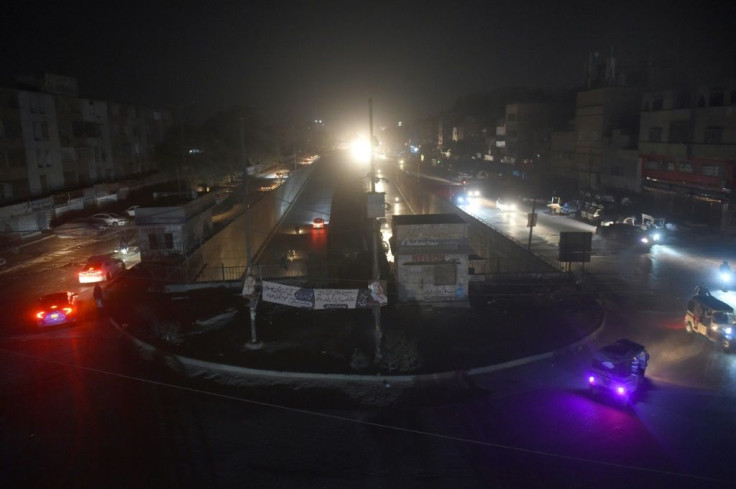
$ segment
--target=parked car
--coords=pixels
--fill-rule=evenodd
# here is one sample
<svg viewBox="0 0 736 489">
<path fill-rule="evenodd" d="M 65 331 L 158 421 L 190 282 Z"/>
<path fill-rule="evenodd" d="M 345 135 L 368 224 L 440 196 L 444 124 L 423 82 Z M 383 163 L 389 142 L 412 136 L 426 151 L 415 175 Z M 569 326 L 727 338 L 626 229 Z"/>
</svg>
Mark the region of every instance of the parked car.
<svg viewBox="0 0 736 489">
<path fill-rule="evenodd" d="M 93 219 L 98 219 L 102 220 L 109 226 L 120 226 L 125 225 L 129 222 L 127 219 L 114 213 L 99 213 L 92 216 Z"/>
<path fill-rule="evenodd" d="M 119 259 L 106 256 L 93 256 L 88 259 L 83 269 L 78 272 L 79 283 L 94 283 L 109 280 L 122 272 L 126 269 L 125 263 Z"/>
<path fill-rule="evenodd" d="M 111 225 L 105 220 L 100 218 L 92 217 L 85 221 L 89 226 L 98 231 L 107 230 Z"/>
<path fill-rule="evenodd" d="M 135 217 L 136 210 L 141 206 L 138 205 L 135 205 L 128 207 L 125 212 L 129 217 Z"/>
<path fill-rule="evenodd" d="M 68 291 L 63 291 L 45 295 L 38 299 L 32 314 L 36 325 L 40 327 L 47 327 L 76 322 L 78 316 L 77 297 L 76 293 Z"/>
</svg>

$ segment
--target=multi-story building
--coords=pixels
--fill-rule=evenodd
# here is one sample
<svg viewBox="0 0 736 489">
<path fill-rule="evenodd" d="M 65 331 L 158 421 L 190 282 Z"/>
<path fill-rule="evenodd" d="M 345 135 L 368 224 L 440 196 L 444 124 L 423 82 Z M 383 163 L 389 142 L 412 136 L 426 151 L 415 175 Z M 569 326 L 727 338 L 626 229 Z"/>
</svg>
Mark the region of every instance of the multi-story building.
<svg viewBox="0 0 736 489">
<path fill-rule="evenodd" d="M 641 95 L 641 89 L 633 87 L 611 86 L 582 91 L 577 94 L 574 123 L 570 130 L 557 132 L 552 136 L 551 165 L 557 175 L 571 181 L 577 189 L 597 189 L 608 187 L 636 191 L 639 184 L 639 176 L 637 171 L 636 134 L 638 134 L 638 118 Z"/>
<path fill-rule="evenodd" d="M 22 88 L 0 88 L 0 183 L 0 203 L 46 195 L 62 190 L 74 189 L 100 182 L 129 177 L 152 171 L 156 168 L 153 153 L 155 145 L 161 142 L 166 131 L 173 123 L 168 111 L 78 97 L 77 81 L 72 78 L 48 74 L 41 80 L 26 80 Z"/>
<path fill-rule="evenodd" d="M 702 85 L 693 92 L 685 90 L 664 90 L 645 93 L 641 105 L 641 128 L 639 134 L 639 158 L 642 170 L 642 187 L 644 192 L 654 195 L 670 211 L 719 228 L 725 232 L 731 227 L 729 223 L 733 209 L 733 191 L 736 185 L 736 81 L 732 80 L 727 83 L 716 85 Z"/>
<path fill-rule="evenodd" d="M 550 103 L 514 103 L 506 105 L 504 120 L 497 124 L 494 154 L 494 159 L 503 163 L 514 164 L 520 166 L 529 165 L 541 160 L 545 160 L 549 151 L 552 131 L 559 108 Z"/>
</svg>

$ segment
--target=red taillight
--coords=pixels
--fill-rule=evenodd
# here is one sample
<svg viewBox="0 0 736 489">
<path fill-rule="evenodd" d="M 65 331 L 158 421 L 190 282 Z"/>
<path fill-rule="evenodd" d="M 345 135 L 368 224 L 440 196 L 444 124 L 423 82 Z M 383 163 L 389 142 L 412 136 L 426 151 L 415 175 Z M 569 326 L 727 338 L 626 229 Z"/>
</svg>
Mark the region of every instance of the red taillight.
<svg viewBox="0 0 736 489">
<path fill-rule="evenodd" d="M 70 307 L 65 307 L 64 306 L 63 311 L 67 316 L 73 313 L 74 312 L 74 308 Z"/>
</svg>

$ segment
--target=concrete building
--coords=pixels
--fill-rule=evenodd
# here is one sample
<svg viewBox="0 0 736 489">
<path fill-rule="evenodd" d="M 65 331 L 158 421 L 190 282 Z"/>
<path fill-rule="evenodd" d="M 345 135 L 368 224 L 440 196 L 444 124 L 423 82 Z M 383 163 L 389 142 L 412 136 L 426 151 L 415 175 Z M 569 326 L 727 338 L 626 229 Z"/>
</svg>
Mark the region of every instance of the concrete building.
<svg viewBox="0 0 736 489">
<path fill-rule="evenodd" d="M 212 209 L 216 203 L 216 193 L 209 193 L 197 198 L 187 198 L 179 194 L 175 195 L 160 196 L 157 205 L 137 208 L 135 215 L 135 222 L 138 232 L 138 241 L 142 262 L 152 262 L 175 263 L 185 258 L 194 250 L 200 247 L 213 233 Z"/>
<path fill-rule="evenodd" d="M 18 88 L 0 88 L 0 204 L 46 195 L 61 190 L 71 190 L 105 181 L 139 175 L 156 169 L 153 153 L 155 146 L 163 140 L 164 133 L 172 126 L 172 118 L 168 111 L 78 97 L 77 80 L 68 77 L 47 74 L 42 78 L 21 80 Z"/>
<path fill-rule="evenodd" d="M 641 89 L 629 87 L 603 87 L 579 92 L 577 96 L 574 121 L 571 129 L 567 131 L 558 131 L 551 136 L 551 167 L 555 174 L 568 181 L 578 189 L 616 188 L 622 190 L 638 191 L 639 184 L 638 162 L 636 148 L 639 120 L 639 110 L 641 98 Z"/>
<path fill-rule="evenodd" d="M 530 165 L 539 161 L 546 160 L 550 149 L 551 137 L 558 110 L 552 103 L 514 103 L 506 105 L 504 118 L 496 128 L 495 148 L 493 148 L 494 160 L 500 162 L 519 166 Z"/>
<path fill-rule="evenodd" d="M 642 187 L 644 192 L 654 196 L 671 213 L 686 216 L 701 223 L 705 222 L 724 231 L 732 228 L 733 192 L 736 181 L 736 81 L 732 80 L 725 83 L 698 86 L 694 91 L 672 89 L 648 92 L 643 96 L 641 107 L 641 128 L 639 134 L 639 160 L 642 170 Z"/>
<path fill-rule="evenodd" d="M 468 244 L 467 223 L 456 214 L 428 214 L 424 215 L 394 215 L 392 221 L 392 252 L 395 258 L 398 287 L 398 301 L 403 302 L 415 301 L 432 303 L 441 302 L 467 302 L 469 275 L 469 256 L 473 253 Z"/>
</svg>

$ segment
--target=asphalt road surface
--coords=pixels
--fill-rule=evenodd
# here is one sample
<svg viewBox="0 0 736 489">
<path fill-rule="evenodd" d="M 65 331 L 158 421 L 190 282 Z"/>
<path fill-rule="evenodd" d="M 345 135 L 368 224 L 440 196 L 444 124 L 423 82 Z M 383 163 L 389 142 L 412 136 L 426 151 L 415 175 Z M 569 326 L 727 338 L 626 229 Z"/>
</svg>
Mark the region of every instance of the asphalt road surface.
<svg viewBox="0 0 736 489">
<path fill-rule="evenodd" d="M 85 319 L 75 327 L 41 332 L 26 330 L 9 319 L 23 315 L 23 296 L 73 284 L 73 267 L 65 266 L 109 245 L 103 241 L 75 243 L 71 250 L 48 239 L 46 250 L 21 268 L 7 270 L 0 275 L 1 305 L 7 316 L 0 339 L 0 441 L 1 487 L 323 487 L 457 487 L 472 488 L 495 487 L 732 487 L 736 469 L 732 461 L 736 446 L 736 355 L 725 355 L 703 337 L 689 337 L 683 330 L 684 303 L 694 283 L 712 281 L 713 268 L 727 251 L 722 243 L 688 241 L 655 249 L 640 262 L 625 254 L 596 256 L 588 269 L 592 283 L 605 294 L 608 317 L 603 334 L 588 347 L 552 359 L 478 377 L 467 389 L 410 399 L 385 408 L 363 408 L 334 402 L 329 392 L 221 389 L 202 381 L 185 382 L 153 364 L 141 363 L 126 347 L 113 326 L 95 311 L 84 293 Z M 591 349 L 623 336 L 645 344 L 651 353 L 648 385 L 641 398 L 628 408 L 590 398 L 586 392 L 584 375 Z M 338 172 L 317 172 L 313 185 L 339 184 Z M 345 163 L 337 155 L 319 160 L 326 167 Z M 718 293 L 723 300 L 736 299 L 736 292 Z M 299 208 L 320 211 L 311 200 Z"/>
</svg>

